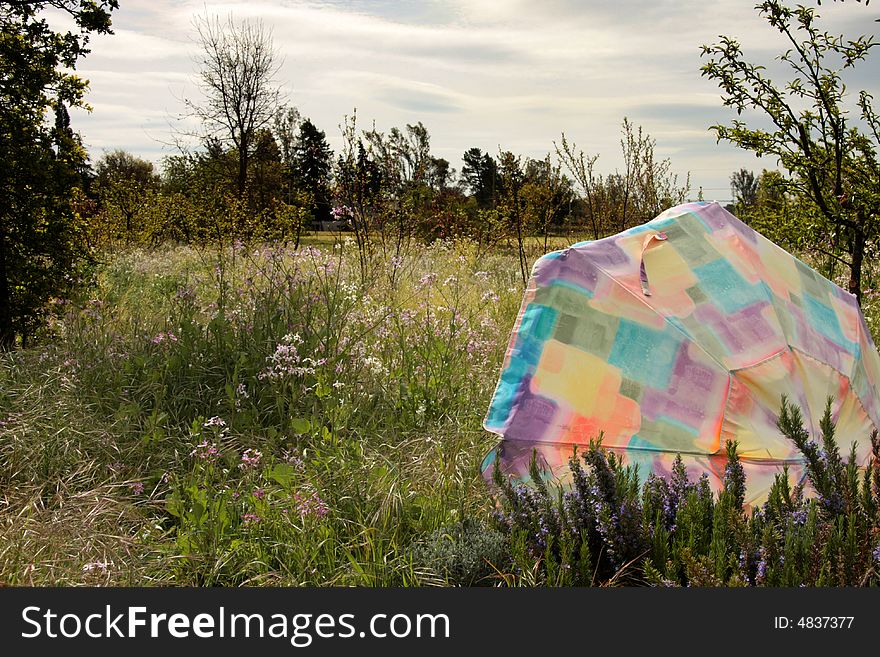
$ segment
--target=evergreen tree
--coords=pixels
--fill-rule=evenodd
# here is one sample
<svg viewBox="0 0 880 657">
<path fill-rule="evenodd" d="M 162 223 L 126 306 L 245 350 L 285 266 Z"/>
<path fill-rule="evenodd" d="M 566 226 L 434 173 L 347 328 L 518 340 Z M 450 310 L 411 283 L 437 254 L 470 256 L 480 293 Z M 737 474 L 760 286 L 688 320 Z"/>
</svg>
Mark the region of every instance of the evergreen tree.
<svg viewBox="0 0 880 657">
<path fill-rule="evenodd" d="M 314 217 L 316 221 L 329 221 L 331 217 L 331 203 L 330 180 L 332 161 L 332 152 L 326 140 L 325 133 L 317 128 L 308 118 L 300 124 L 299 137 L 293 149 L 294 157 L 294 174 L 299 188 L 311 194 L 313 201 Z"/>
<path fill-rule="evenodd" d="M 500 178 L 497 163 L 488 153 L 484 153 L 478 148 L 470 148 L 463 155 L 463 164 L 461 172 L 461 181 L 482 209 L 494 208 L 500 193 Z"/>
</svg>

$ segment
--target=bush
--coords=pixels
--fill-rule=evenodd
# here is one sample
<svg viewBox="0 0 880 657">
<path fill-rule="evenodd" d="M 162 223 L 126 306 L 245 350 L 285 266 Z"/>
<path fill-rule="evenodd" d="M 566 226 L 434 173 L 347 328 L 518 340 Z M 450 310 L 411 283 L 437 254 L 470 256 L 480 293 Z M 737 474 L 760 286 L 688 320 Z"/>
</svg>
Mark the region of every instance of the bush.
<svg viewBox="0 0 880 657">
<path fill-rule="evenodd" d="M 689 481 L 682 460 L 677 456 L 670 479 L 651 474 L 640 490 L 636 470 L 602 448 L 600 440 L 592 441 L 586 451 L 571 457 L 571 489 L 551 488 L 533 458 L 530 469 L 532 485 L 509 482 L 496 467 L 494 477 L 500 507 L 494 516 L 497 529 L 508 539 L 509 551 L 504 582 L 511 585 L 582 585 L 645 584 L 671 586 L 860 586 L 880 584 L 880 442 L 875 431 L 871 438 L 873 457 L 870 467 L 860 472 L 854 449 L 844 460 L 835 441 L 830 399 L 821 424 L 821 449 L 804 428 L 800 410 L 783 399 L 778 427 L 804 454 L 807 481 L 791 487 L 787 469 L 777 476 L 764 506 L 747 510 L 744 506 L 746 483 L 734 442 L 727 442 L 727 464 L 721 492 L 713 496 L 705 475 L 697 482 Z M 806 482 L 815 493 L 805 496 Z"/>
<path fill-rule="evenodd" d="M 507 546 L 504 535 L 473 518 L 466 518 L 461 521 L 434 531 L 414 551 L 414 561 L 416 566 L 438 574 L 449 584 L 459 586 L 470 586 L 488 583 L 489 578 L 496 572 L 496 565 L 504 560 Z"/>
</svg>

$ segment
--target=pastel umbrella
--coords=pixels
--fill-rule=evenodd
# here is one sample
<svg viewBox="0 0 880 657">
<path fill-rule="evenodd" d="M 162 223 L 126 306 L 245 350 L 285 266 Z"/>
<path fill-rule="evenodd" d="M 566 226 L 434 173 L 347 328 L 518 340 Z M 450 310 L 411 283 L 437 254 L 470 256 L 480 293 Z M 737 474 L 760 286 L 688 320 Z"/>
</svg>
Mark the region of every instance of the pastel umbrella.
<svg viewBox="0 0 880 657">
<path fill-rule="evenodd" d="M 692 203 L 671 208 L 648 223 L 604 239 L 580 243 L 542 257 L 535 263 L 484 425 L 503 439 L 483 462 L 484 476 L 490 477 L 497 456 L 502 472 L 526 481 L 533 452 L 544 470 L 564 481 L 573 449 L 603 434 L 602 444 L 638 466 L 640 473 L 668 474 L 678 453 L 692 476 L 705 472 L 717 491 L 724 472 L 726 440 L 736 440 L 747 479 L 747 503 L 764 501 L 775 476 L 787 463 L 792 478 L 804 477 L 802 455 L 776 426 L 783 394 L 802 409 L 807 430 L 817 432 L 829 396 L 842 450 L 856 440 L 858 459 L 865 465 L 870 453 L 869 433 L 880 425 L 877 385 L 880 380 L 880 359 L 855 298 L 714 203 Z"/>
</svg>

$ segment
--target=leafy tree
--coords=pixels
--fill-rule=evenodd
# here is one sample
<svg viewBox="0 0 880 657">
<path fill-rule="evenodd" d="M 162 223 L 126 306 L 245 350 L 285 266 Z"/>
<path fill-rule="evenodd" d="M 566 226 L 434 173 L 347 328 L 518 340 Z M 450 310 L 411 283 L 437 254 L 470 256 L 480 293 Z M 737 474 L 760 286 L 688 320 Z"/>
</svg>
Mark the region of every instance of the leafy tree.
<svg viewBox="0 0 880 657">
<path fill-rule="evenodd" d="M 447 190 L 454 179 L 455 171 L 450 165 L 449 161 L 444 158 L 438 158 L 432 156 L 429 161 L 427 179 L 430 186 L 435 192 L 440 193 Z"/>
<path fill-rule="evenodd" d="M 336 218 L 347 221 L 354 234 L 359 254 L 359 265 L 362 282 L 366 281 L 372 253 L 372 238 L 375 231 L 377 221 L 381 221 L 381 193 L 383 185 L 382 171 L 379 165 L 370 158 L 363 137 L 358 131 L 356 114 L 346 117 L 341 127 L 343 139 L 342 153 L 337 157 L 335 176 L 335 206 L 333 213 Z"/>
<path fill-rule="evenodd" d="M 94 186 L 104 210 L 118 215 L 123 221 L 126 240 L 130 241 L 134 233 L 136 218 L 149 202 L 158 185 L 158 179 L 152 163 L 122 150 L 116 150 L 103 154 L 95 166 L 96 179 Z"/>
<path fill-rule="evenodd" d="M 80 236 L 80 225 L 74 204 L 82 189 L 87 157 L 76 133 L 71 130 L 67 107 L 83 106 L 87 83 L 73 72 L 79 59 L 88 53 L 89 33 L 111 33 L 111 12 L 118 7 L 116 0 L 49 0 L 0 3 L 0 349 L 11 349 L 19 339 L 24 345 L 41 323 L 49 298 L 68 294 L 77 281 L 77 266 L 87 254 Z M 67 15 L 73 22 L 73 28 L 62 33 L 51 28 L 46 12 L 49 8 Z M 46 120 L 54 114 L 54 123 Z"/>
<path fill-rule="evenodd" d="M 528 161 L 525 172 L 526 182 L 522 191 L 526 206 L 527 219 L 526 224 L 543 236 L 543 246 L 545 253 L 549 247 L 549 237 L 553 229 L 562 225 L 569 212 L 574 200 L 574 195 L 570 180 L 562 174 L 560 163 L 554 164 L 549 154 L 544 159 Z"/>
<path fill-rule="evenodd" d="M 524 245 L 527 228 L 526 223 L 526 199 L 523 193 L 527 179 L 521 156 L 515 156 L 511 151 L 501 151 L 499 155 L 499 167 L 501 190 L 498 206 L 499 212 L 508 230 L 515 236 L 520 267 L 521 279 L 524 287 L 528 280 L 528 263 Z"/>
<path fill-rule="evenodd" d="M 258 212 L 264 210 L 282 196 L 283 178 L 283 166 L 281 152 L 277 143 L 270 130 L 266 128 L 262 128 L 256 133 L 254 151 L 251 157 L 252 162 L 250 167 L 249 180 L 249 191 L 251 210 Z"/>
<path fill-rule="evenodd" d="M 432 176 L 435 172 L 435 159 L 430 153 L 430 136 L 426 127 L 421 122 L 414 124 L 407 124 L 403 130 L 394 127 L 386 134 L 374 128 L 363 133 L 370 159 L 379 167 L 382 182 L 380 198 L 382 209 L 376 216 L 375 228 L 385 255 L 398 256 L 406 242 L 419 233 L 422 219 L 430 212 L 435 193 L 432 187 Z"/>
<path fill-rule="evenodd" d="M 702 54 L 710 59 L 702 68 L 703 75 L 717 82 L 723 91 L 723 103 L 741 113 L 754 110 L 771 122 L 769 129 L 749 128 L 744 121 L 735 118 L 730 125 L 712 126 L 718 137 L 758 154 L 775 156 L 791 175 L 784 179 L 789 191 L 813 203 L 826 225 L 825 232 L 833 246 L 828 256 L 845 264 L 850 270 L 848 289 L 862 302 L 862 270 L 870 246 L 880 235 L 880 162 L 877 151 L 880 141 L 880 123 L 870 93 L 861 91 L 856 102 L 858 116 L 854 121 L 847 105 L 847 87 L 842 76 L 863 62 L 876 44 L 872 36 L 847 39 L 821 30 L 816 10 L 801 6 L 791 8 L 779 0 L 767 0 L 755 7 L 761 15 L 781 36 L 787 49 L 777 58 L 788 66 L 791 78 L 782 84 L 774 83 L 768 76 L 764 67 L 747 61 L 737 40 L 721 36 L 721 43 L 703 47 Z"/>
<path fill-rule="evenodd" d="M 294 150 L 296 146 L 299 129 L 301 122 L 301 116 L 299 111 L 295 107 L 287 105 L 283 105 L 278 108 L 272 121 L 272 133 L 279 147 L 283 163 L 288 167 L 292 167 L 294 158 Z"/>
</svg>

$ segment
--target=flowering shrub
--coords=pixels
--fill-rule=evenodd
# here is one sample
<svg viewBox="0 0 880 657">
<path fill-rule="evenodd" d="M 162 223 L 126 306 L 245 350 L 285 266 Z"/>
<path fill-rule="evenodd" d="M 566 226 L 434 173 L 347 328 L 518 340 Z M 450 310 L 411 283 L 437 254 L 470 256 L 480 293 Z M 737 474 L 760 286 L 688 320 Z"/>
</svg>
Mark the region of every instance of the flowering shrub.
<svg viewBox="0 0 880 657">
<path fill-rule="evenodd" d="M 640 489 L 635 470 L 601 448 L 600 441 L 592 442 L 586 450 L 571 457 L 572 490 L 551 490 L 533 459 L 530 485 L 510 483 L 495 469 L 494 479 L 501 507 L 495 513 L 495 524 L 508 539 L 509 553 L 502 582 L 548 585 L 646 584 L 669 586 L 860 586 L 880 583 L 880 445 L 876 432 L 871 437 L 873 456 L 871 465 L 861 473 L 853 451 L 847 459 L 842 458 L 835 440 L 830 401 L 822 421 L 819 441 L 812 440 L 803 427 L 800 410 L 783 399 L 778 428 L 800 448 L 806 463 L 807 478 L 815 493 L 807 496 L 804 484 L 791 488 L 787 472 L 778 474 L 765 505 L 746 511 L 744 503 L 747 482 L 733 442 L 727 444 L 727 463 L 721 492 L 713 496 L 706 479 L 690 482 L 679 457 L 668 479 L 651 474 Z"/>
</svg>

